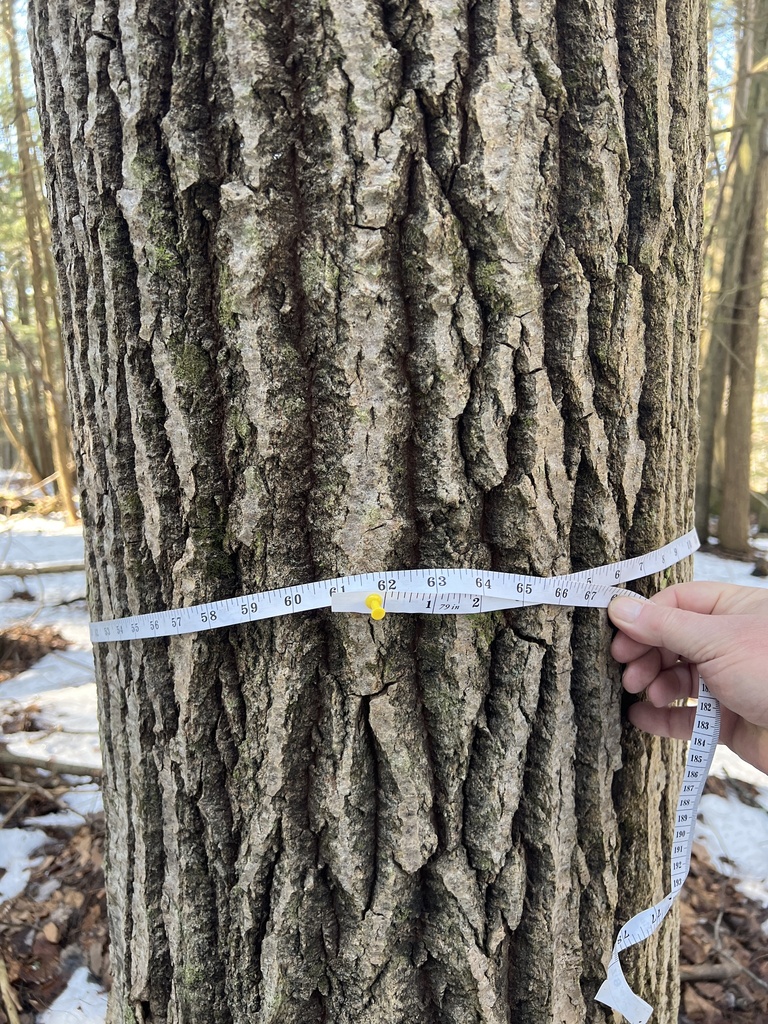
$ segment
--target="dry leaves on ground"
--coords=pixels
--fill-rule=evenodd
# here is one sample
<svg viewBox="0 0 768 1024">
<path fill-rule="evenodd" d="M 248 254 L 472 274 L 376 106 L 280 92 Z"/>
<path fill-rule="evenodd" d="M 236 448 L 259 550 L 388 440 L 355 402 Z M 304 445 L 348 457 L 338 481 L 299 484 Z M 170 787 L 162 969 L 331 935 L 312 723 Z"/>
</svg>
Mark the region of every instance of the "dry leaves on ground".
<svg viewBox="0 0 768 1024">
<path fill-rule="evenodd" d="M 732 1022 L 755 1024 L 768 1021 L 768 910 L 739 892 L 731 881 L 713 867 L 703 847 L 696 845 L 694 849 L 690 875 L 681 897 L 681 993 L 680 1024 L 726 1024 Z M 709 787 L 716 790 L 724 784 L 719 780 L 710 780 Z M 685 980 L 698 976 L 702 980 Z"/>
<path fill-rule="evenodd" d="M 95 816 L 74 833 L 54 830 L 42 853 L 41 862 L 34 870 L 25 891 L 15 898 L 0 905 L 0 954 L 5 962 L 20 1014 L 21 1024 L 32 1024 L 37 1014 L 50 1005 L 65 987 L 75 969 L 84 965 L 107 989 L 109 985 L 109 962 L 105 891 L 102 865 L 103 851 L 103 820 Z M 5 1024 L 8 1018 L 0 1008 L 0 1023 Z"/>
<path fill-rule="evenodd" d="M 0 683 L 12 678 L 33 665 L 52 650 L 63 650 L 71 645 L 50 626 L 37 626 L 17 625 L 0 630 Z"/>
</svg>

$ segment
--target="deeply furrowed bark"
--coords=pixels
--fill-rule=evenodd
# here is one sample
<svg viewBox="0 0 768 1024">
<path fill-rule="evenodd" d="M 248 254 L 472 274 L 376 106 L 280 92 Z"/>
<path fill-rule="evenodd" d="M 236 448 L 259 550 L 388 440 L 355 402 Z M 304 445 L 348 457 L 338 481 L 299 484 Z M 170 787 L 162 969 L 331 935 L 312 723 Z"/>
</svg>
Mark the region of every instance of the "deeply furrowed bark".
<svg viewBox="0 0 768 1024">
<path fill-rule="evenodd" d="M 75 419 L 93 617 L 108 617 L 370 569 L 465 565 L 550 575 L 650 550 L 690 525 L 705 51 L 700 3 L 599 2 L 378 4 L 32 0 L 31 19 Z M 618 674 L 610 665 L 605 615 L 539 608 L 466 618 L 364 620 L 316 612 L 204 635 L 98 648 L 114 975 L 112 1021 L 485 1024 L 606 1020 L 594 1002 L 617 921 L 662 894 L 678 749 L 621 733 Z M 676 935 L 668 926 L 631 960 L 661 1022 L 676 1019 Z"/>
</svg>

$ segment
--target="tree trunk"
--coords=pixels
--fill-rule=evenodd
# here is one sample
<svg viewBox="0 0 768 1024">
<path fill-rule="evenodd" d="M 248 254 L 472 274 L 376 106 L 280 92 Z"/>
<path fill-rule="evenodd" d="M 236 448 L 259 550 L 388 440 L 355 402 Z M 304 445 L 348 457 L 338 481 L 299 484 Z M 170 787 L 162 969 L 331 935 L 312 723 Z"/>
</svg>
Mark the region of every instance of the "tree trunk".
<svg viewBox="0 0 768 1024">
<path fill-rule="evenodd" d="M 3 355 L 2 361 L 5 372 L 5 387 L 3 419 L 3 430 L 10 447 L 14 449 L 24 468 L 29 474 L 33 482 L 38 482 L 44 478 L 40 471 L 41 461 L 37 447 L 35 434 L 25 401 L 24 386 L 18 369 L 19 351 L 15 348 L 10 333 L 6 328 L 8 313 L 8 303 L 5 290 L 0 286 L 0 308 L 2 312 L 0 319 L 0 351 Z M 12 456 L 2 464 L 9 467 L 13 462 L 14 457 Z"/>
<path fill-rule="evenodd" d="M 748 112 L 748 144 L 744 160 L 749 190 L 744 199 L 747 219 L 741 258 L 738 268 L 738 287 L 734 298 L 728 347 L 729 387 L 725 429 L 725 451 L 718 536 L 720 545 L 727 551 L 744 554 L 750 553 L 749 533 L 752 415 L 759 333 L 768 201 L 768 73 L 753 75 Z M 768 53 L 768 0 L 757 0 L 755 7 L 755 58 L 761 61 Z"/>
<path fill-rule="evenodd" d="M 30 421 L 30 435 L 33 439 L 33 447 L 37 465 L 41 467 L 40 476 L 43 480 L 52 475 L 55 470 L 49 434 L 46 426 L 44 408 L 44 380 L 28 346 L 24 346 L 20 354 L 24 360 L 26 371 L 22 386 L 21 377 L 18 392 L 23 394 Z M 28 293 L 29 280 L 24 263 L 19 261 L 14 273 L 17 299 L 17 314 L 20 325 L 29 326 L 32 322 Z"/>
<path fill-rule="evenodd" d="M 50 450 L 47 454 L 49 461 L 45 462 L 43 443 L 48 438 L 41 438 L 35 428 L 34 408 L 31 396 L 36 384 L 35 377 L 31 373 L 22 377 L 20 371 L 22 352 L 14 350 L 11 354 L 13 346 L 4 330 L 10 384 L 14 394 L 18 421 L 39 480 L 54 472 Z M 19 259 L 13 273 L 15 308 L 19 324 L 26 326 L 30 323 L 26 268 Z M 7 322 L 9 316 L 9 304 L 4 294 L 3 299 L 3 312 Z M 48 473 L 39 472 L 44 467 L 48 469 Z"/>
<path fill-rule="evenodd" d="M 700 421 L 700 441 L 696 474 L 696 529 L 705 544 L 709 536 L 709 521 L 718 495 L 717 512 L 722 496 L 722 421 L 735 302 L 740 289 L 739 278 L 752 201 L 755 162 L 750 160 L 754 140 L 748 132 L 751 90 L 757 79 L 750 72 L 755 63 L 755 0 L 742 0 L 734 16 L 735 29 L 741 33 L 736 51 L 736 70 L 731 119 L 732 129 L 725 179 L 721 187 L 715 213 L 716 219 L 708 230 L 715 240 L 705 265 L 705 313 L 703 326 L 700 391 L 698 404 Z"/>
<path fill-rule="evenodd" d="M 92 615 L 97 619 L 370 569 L 462 565 L 552 575 L 648 550 L 688 528 L 692 514 L 705 62 L 704 9 L 696 0 L 667 6 L 634 0 L 508 5 L 294 3 L 32 0 L 30 14 L 78 455 Z M 621 732 L 618 672 L 608 656 L 610 629 L 602 614 L 535 608 L 475 617 L 365 619 L 317 612 L 219 632 L 96 649 L 104 757 L 112 959 L 111 1021 L 300 1024 L 453 1024 L 605 1021 L 593 996 L 603 977 L 617 924 L 668 885 L 671 789 L 679 776 L 680 748 Z M 676 1021 L 676 931 L 672 924 L 633 957 L 633 976 L 664 1022 Z"/>
<path fill-rule="evenodd" d="M 22 384 L 18 373 L 10 365 L 10 360 L 6 345 L 5 362 L 7 366 L 5 384 L 5 409 L 3 413 L 3 428 L 10 444 L 21 461 L 24 468 L 33 482 L 38 483 L 43 479 L 36 456 L 33 431 L 24 405 Z M 11 406 L 15 407 L 15 418 L 11 412 Z M 10 465 L 11 460 L 3 465 Z"/>
</svg>

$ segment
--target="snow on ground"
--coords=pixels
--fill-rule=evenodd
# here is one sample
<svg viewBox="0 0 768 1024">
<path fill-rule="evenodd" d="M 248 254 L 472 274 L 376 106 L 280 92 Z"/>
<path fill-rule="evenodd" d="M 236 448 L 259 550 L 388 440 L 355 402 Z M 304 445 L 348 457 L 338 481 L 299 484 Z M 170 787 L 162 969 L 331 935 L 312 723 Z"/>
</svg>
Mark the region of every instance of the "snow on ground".
<svg viewBox="0 0 768 1024">
<path fill-rule="evenodd" d="M 752 576 L 753 563 L 730 560 L 707 552 L 697 552 L 694 556 L 694 579 L 704 581 L 725 582 L 742 585 L 757 587 L 768 587 L 768 579 Z"/>
<path fill-rule="evenodd" d="M 755 806 L 746 805 L 736 792 L 730 792 L 724 797 L 708 792 L 702 798 L 695 838 L 706 847 L 714 867 L 724 875 L 733 876 L 736 887 L 751 899 L 765 907 L 768 906 L 768 789 L 763 785 Z"/>
<path fill-rule="evenodd" d="M 717 750 L 711 774 L 748 783 L 757 789 L 756 806 L 747 805 L 732 791 L 725 798 L 709 792 L 702 797 L 695 836 L 706 848 L 714 866 L 724 874 L 733 877 L 738 889 L 755 901 L 768 907 L 768 776 L 742 760 L 728 748 L 721 745 Z M 751 576 L 753 564 L 721 558 L 714 554 L 698 552 L 694 557 L 694 575 L 696 580 L 721 582 L 768 588 L 768 579 Z"/>
<path fill-rule="evenodd" d="M 44 832 L 25 828 L 0 828 L 0 867 L 4 872 L 0 882 L 0 903 L 11 899 L 24 891 L 29 880 L 31 868 L 41 862 L 31 856 L 47 842 L 48 837 Z"/>
<path fill-rule="evenodd" d="M 15 732 L 9 735 L 6 742 L 8 749 L 15 754 L 56 760 L 85 767 L 101 768 L 101 758 L 98 735 L 96 690 L 93 673 L 90 652 L 69 651 L 51 652 L 36 665 L 0 687 L 0 710 L 10 713 L 33 702 L 38 709 L 34 715 L 37 728 L 34 732 Z"/>
<path fill-rule="evenodd" d="M 66 650 L 51 652 L 34 665 L 0 687 L 0 711 L 10 713 L 33 702 L 40 710 L 35 716 L 37 731 L 13 733 L 8 740 L 8 748 L 12 753 L 56 760 L 85 767 L 101 767 L 96 710 L 96 690 L 85 600 L 85 579 L 83 571 L 23 578 L 0 577 L 0 628 L 13 624 L 50 625 L 73 645 Z M 26 564 L 83 562 L 82 527 L 68 527 L 56 517 L 25 517 L 0 527 L 0 563 Z"/>
<path fill-rule="evenodd" d="M 17 622 L 52 626 L 79 650 L 90 652 L 87 611 L 85 601 L 85 579 L 83 571 L 27 577 L 23 580 L 12 576 L 0 577 L 0 629 Z M 69 527 L 55 517 L 30 517 L 4 521 L 0 516 L 0 564 L 82 563 L 84 554 L 81 526 Z"/>
<path fill-rule="evenodd" d="M 66 989 L 62 992 L 49 1008 L 38 1017 L 39 1024 L 103 1024 L 106 1017 L 107 1005 L 107 995 L 89 979 L 89 971 L 84 967 L 80 967 L 73 974 Z"/>
<path fill-rule="evenodd" d="M 83 540 L 81 526 L 68 527 L 57 517 L 30 517 L 20 518 L 18 522 L 11 519 L 0 525 L 0 564 L 15 563 L 37 564 L 42 563 L 74 563 L 83 561 Z M 85 597 L 84 578 L 82 572 L 29 577 L 23 581 L 13 577 L 0 577 L 0 602 L 10 601 L 12 605 L 29 603 L 10 599 L 14 593 L 26 593 L 36 601 L 51 607 Z"/>
<path fill-rule="evenodd" d="M 100 765 L 95 688 L 85 600 L 85 580 L 82 571 L 25 578 L 0 577 L 0 628 L 17 623 L 51 625 L 73 645 L 66 651 L 52 652 L 34 666 L 0 687 L 0 714 L 35 703 L 37 731 L 11 734 L 7 739 L 11 751 L 92 767 Z M 724 873 L 735 876 L 744 893 L 768 906 L 768 777 L 745 763 L 726 748 L 719 747 L 712 773 L 748 782 L 758 789 L 754 807 L 746 805 L 731 791 L 727 797 L 705 794 L 695 837 L 705 845 L 715 865 Z M 27 517 L 0 528 L 0 563 L 80 562 L 84 556 L 81 528 L 67 527 L 55 517 Z M 74 973 L 66 990 L 39 1019 L 37 1024 L 104 1024 L 107 996 L 88 979 L 87 971 L 82 967 Z M 0 868 L 7 870 L 0 882 L 0 902 L 25 886 L 34 854 L 45 841 L 45 832 L 29 828 L 0 830 Z M 99 786 L 71 776 L 72 790 L 63 800 L 69 810 L 26 820 L 27 826 L 77 827 L 86 815 L 102 809 Z M 768 588 L 768 580 L 751 576 L 751 564 L 728 560 L 709 553 L 695 554 L 695 578 Z"/>
<path fill-rule="evenodd" d="M 34 703 L 36 731 L 10 733 L 6 739 L 9 751 L 86 767 L 101 767 L 97 720 L 96 693 L 85 596 L 85 577 L 83 571 L 20 578 L 0 576 L 0 629 L 13 624 L 50 625 L 73 646 L 63 651 L 52 651 L 26 671 L 0 685 L 0 713 L 11 713 Z M 82 826 L 85 816 L 103 810 L 100 786 L 75 775 L 64 778 L 73 788 L 58 800 L 67 810 L 25 818 L 25 828 L 0 829 L 0 867 L 6 871 L 0 882 L 0 902 L 11 898 L 26 887 L 35 852 L 48 840 L 43 827 L 74 828 Z M 74 563 L 83 561 L 82 528 L 68 527 L 56 517 L 28 517 L 0 526 L 0 563 Z M 104 1024 L 108 998 L 99 985 L 91 980 L 86 968 L 77 969 L 56 1001 L 38 1019 L 38 1024 Z"/>
<path fill-rule="evenodd" d="M 82 784 L 82 780 L 78 777 L 62 775 L 62 780 L 76 786 L 76 788 L 58 798 L 60 804 L 65 805 L 69 810 L 62 812 L 54 812 L 43 815 L 26 817 L 25 824 L 63 828 L 71 827 L 78 828 L 88 816 L 103 812 L 103 800 L 100 786 L 96 783 L 90 783 Z"/>
</svg>

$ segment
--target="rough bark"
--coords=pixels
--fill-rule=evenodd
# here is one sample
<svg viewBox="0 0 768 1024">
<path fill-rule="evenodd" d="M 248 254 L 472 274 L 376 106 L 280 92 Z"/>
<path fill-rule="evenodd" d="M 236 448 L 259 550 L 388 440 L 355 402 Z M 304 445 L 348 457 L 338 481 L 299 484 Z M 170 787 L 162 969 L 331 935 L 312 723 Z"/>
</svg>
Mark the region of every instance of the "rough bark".
<svg viewBox="0 0 768 1024">
<path fill-rule="evenodd" d="M 367 569 L 460 564 L 552 575 L 647 550 L 687 528 L 692 512 L 705 55 L 700 3 L 595 2 L 378 4 L 32 0 L 30 15 L 71 383 L 93 617 L 107 617 Z M 594 1002 L 617 922 L 663 891 L 678 748 L 622 734 L 618 682 L 605 615 L 539 608 L 470 618 L 367 620 L 316 613 L 210 634 L 96 650 L 105 769 L 115 1021 L 487 1024 L 606 1020 Z M 676 935 L 673 923 L 633 958 L 634 975 L 666 1023 L 676 1019 Z"/>
</svg>

